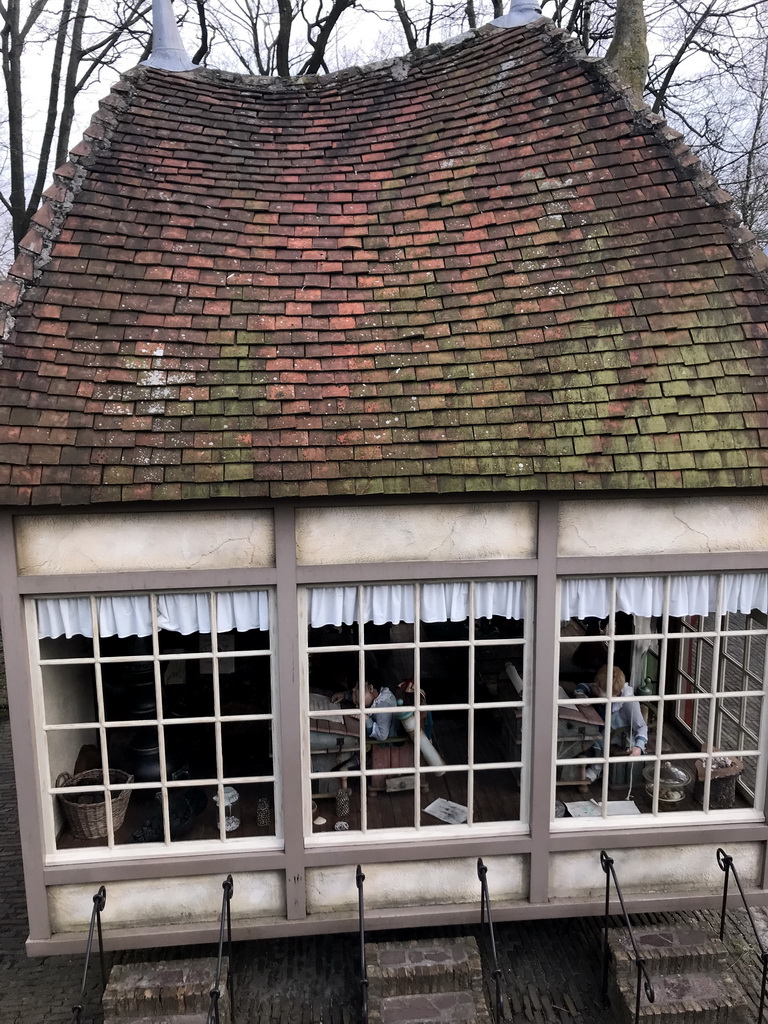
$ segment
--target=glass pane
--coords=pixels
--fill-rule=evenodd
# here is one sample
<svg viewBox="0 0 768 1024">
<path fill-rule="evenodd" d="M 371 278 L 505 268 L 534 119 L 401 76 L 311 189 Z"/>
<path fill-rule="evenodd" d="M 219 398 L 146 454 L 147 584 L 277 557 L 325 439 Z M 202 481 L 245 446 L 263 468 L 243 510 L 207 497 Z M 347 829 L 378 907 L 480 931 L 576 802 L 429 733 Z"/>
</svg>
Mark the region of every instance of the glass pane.
<svg viewBox="0 0 768 1024">
<path fill-rule="evenodd" d="M 164 842 L 166 836 L 172 842 L 188 841 L 216 837 L 209 818 L 209 798 L 203 787 L 171 787 L 164 794 L 159 791 L 137 791 L 132 798 L 132 819 L 137 822 L 141 811 L 141 819 L 125 841 L 135 843 Z M 167 827 L 164 818 L 166 812 L 168 817 Z"/>
<path fill-rule="evenodd" d="M 464 711 L 433 711 L 427 715 L 423 724 L 424 733 L 439 754 L 445 764 L 466 764 L 468 760 L 468 713 Z"/>
<path fill-rule="evenodd" d="M 312 648 L 333 647 L 353 645 L 358 645 L 358 626 L 355 622 L 351 624 L 344 624 L 340 626 L 328 625 L 317 628 L 310 627 L 308 633 L 308 646 Z"/>
<path fill-rule="evenodd" d="M 73 664 L 69 665 L 42 666 L 45 721 L 48 725 L 73 723 L 97 722 L 98 716 L 94 666 Z"/>
<path fill-rule="evenodd" d="M 413 766 L 412 745 L 393 746 L 390 750 L 381 749 L 379 759 L 373 758 L 369 767 L 396 768 L 401 764 L 403 770 L 368 776 L 367 824 L 369 830 L 392 828 L 412 828 L 414 824 L 414 793 L 417 782 L 416 775 L 406 769 Z"/>
<path fill-rule="evenodd" d="M 468 817 L 467 794 L 467 771 L 449 771 L 440 776 L 429 773 L 426 792 L 422 792 L 421 805 L 421 825 L 426 826 L 466 823 Z"/>
<path fill-rule="evenodd" d="M 63 774 L 71 777 L 83 772 L 101 768 L 101 757 L 98 728 L 82 729 L 52 730 L 47 733 L 50 784 L 55 785 L 57 778 Z M 68 784 L 66 779 L 61 784 Z"/>
<path fill-rule="evenodd" d="M 608 655 L 608 647 L 602 632 L 601 621 L 593 617 L 581 620 L 573 618 L 561 624 L 561 636 L 559 654 L 559 682 L 568 691 L 579 683 L 590 684 L 597 670 L 607 663 Z"/>
<path fill-rule="evenodd" d="M 762 699 L 758 697 L 718 698 L 715 703 L 716 715 L 714 744 L 721 751 L 738 751 L 758 748 Z"/>
<path fill-rule="evenodd" d="M 224 787 L 224 837 L 233 839 L 257 836 L 270 836 L 275 834 L 275 819 L 274 792 L 272 783 L 238 783 Z M 217 827 L 220 823 L 218 790 L 215 790 L 212 810 L 216 812 Z"/>
<path fill-rule="evenodd" d="M 665 718 L 662 741 L 662 753 L 684 752 L 688 750 L 699 750 L 710 741 L 708 739 L 712 702 L 710 697 L 704 697 L 697 699 L 691 698 L 665 702 Z"/>
<path fill-rule="evenodd" d="M 407 622 L 376 624 L 368 621 L 364 626 L 364 641 L 365 645 L 398 644 L 414 643 L 414 628 L 413 623 Z"/>
<path fill-rule="evenodd" d="M 428 703 L 432 705 L 461 703 L 465 704 L 469 702 L 469 681 L 468 677 L 469 651 L 465 646 L 456 648 L 421 648 L 421 685 Z"/>
<path fill-rule="evenodd" d="M 226 632 L 218 632 L 217 637 L 217 649 L 220 656 L 225 656 L 229 652 L 269 650 L 270 644 L 269 630 L 252 629 L 239 631 L 233 630 Z"/>
<path fill-rule="evenodd" d="M 226 716 L 253 714 L 271 714 L 272 708 L 270 659 L 263 656 L 244 656 L 232 659 L 232 672 L 221 674 L 221 661 L 219 682 L 221 706 L 221 715 Z"/>
<path fill-rule="evenodd" d="M 521 737 L 522 709 L 499 708 L 491 710 L 475 710 L 474 715 L 474 763 L 484 763 L 518 761 L 521 755 Z"/>
<path fill-rule="evenodd" d="M 93 640 L 89 637 L 77 635 L 71 638 L 63 636 L 56 638 L 41 638 L 39 642 L 40 646 L 40 660 L 81 659 L 88 659 L 93 657 Z"/>
<path fill-rule="evenodd" d="M 475 647 L 475 702 L 518 701 L 522 699 L 522 686 L 524 650 L 522 645 L 479 645 Z"/>
<path fill-rule="evenodd" d="M 469 619 L 458 622 L 446 621 L 420 622 L 420 637 L 422 642 L 437 643 L 448 641 L 464 641 L 468 639 Z"/>
<path fill-rule="evenodd" d="M 80 786 L 72 786 L 72 779 L 58 778 L 62 790 L 53 797 L 54 826 L 56 833 L 56 844 L 58 850 L 89 848 L 107 845 L 108 830 L 105 804 L 106 796 L 102 783 L 103 778 L 100 770 L 95 770 L 86 776 L 79 775 Z M 112 812 L 115 825 L 119 825 L 131 794 L 124 795 L 115 793 L 112 797 Z M 86 785 L 89 791 L 82 791 Z M 93 790 L 94 785 L 100 788 Z"/>
<path fill-rule="evenodd" d="M 273 775 L 271 723 L 267 720 L 252 721 L 222 722 L 221 729 L 224 777 L 232 778 Z"/>
<path fill-rule="evenodd" d="M 692 757 L 688 759 L 662 759 L 658 762 L 653 762 L 643 767 L 643 788 L 646 802 L 641 805 L 642 810 L 651 810 L 654 797 L 658 798 L 658 812 L 702 810 L 701 795 L 695 792 L 696 768 L 696 759 Z"/>
<path fill-rule="evenodd" d="M 211 658 L 188 660 L 176 660 L 159 662 L 162 681 L 162 713 L 164 717 L 188 718 L 213 716 L 215 708 L 214 701 L 212 663 Z"/>
<path fill-rule="evenodd" d="M 154 663 L 149 658 L 152 653 L 152 642 L 150 637 L 110 637 L 102 640 L 102 656 L 112 658 L 128 657 L 141 660 L 105 662 L 101 667 L 101 672 L 106 718 L 110 720 L 138 720 L 155 718 L 157 713 Z"/>
<path fill-rule="evenodd" d="M 520 808 L 519 769 L 492 769 L 484 771 L 476 771 L 474 777 L 473 818 L 475 822 L 516 821 L 520 820 Z"/>
<path fill-rule="evenodd" d="M 340 652 L 314 653 L 309 656 L 309 690 L 330 697 L 336 694 L 347 694 L 346 703 L 352 706 L 352 692 L 358 683 L 360 658 L 357 651 L 342 651 Z"/>
<path fill-rule="evenodd" d="M 171 778 L 211 779 L 217 777 L 216 746 L 216 729 L 214 723 L 198 723 L 194 724 L 168 725 L 164 726 L 166 756 Z"/>
</svg>

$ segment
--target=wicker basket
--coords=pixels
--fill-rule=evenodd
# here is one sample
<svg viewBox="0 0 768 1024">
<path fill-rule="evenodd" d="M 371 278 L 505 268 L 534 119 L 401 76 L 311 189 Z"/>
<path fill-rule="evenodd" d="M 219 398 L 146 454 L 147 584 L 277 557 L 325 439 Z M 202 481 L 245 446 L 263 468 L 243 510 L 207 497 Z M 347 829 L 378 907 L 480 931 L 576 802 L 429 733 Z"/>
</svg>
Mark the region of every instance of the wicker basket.
<svg viewBox="0 0 768 1024">
<path fill-rule="evenodd" d="M 103 838 L 108 835 L 106 809 L 106 802 L 102 794 L 92 792 L 69 795 L 57 794 L 72 834 L 74 838 L 88 840 Z M 74 775 L 63 773 L 56 778 L 56 788 L 72 788 L 103 785 L 103 773 L 101 769 L 94 769 Z M 113 828 L 116 832 L 123 823 L 131 793 L 129 789 L 113 794 L 111 800 Z M 133 783 L 133 776 L 117 769 L 110 769 L 109 781 L 113 786 Z"/>
</svg>

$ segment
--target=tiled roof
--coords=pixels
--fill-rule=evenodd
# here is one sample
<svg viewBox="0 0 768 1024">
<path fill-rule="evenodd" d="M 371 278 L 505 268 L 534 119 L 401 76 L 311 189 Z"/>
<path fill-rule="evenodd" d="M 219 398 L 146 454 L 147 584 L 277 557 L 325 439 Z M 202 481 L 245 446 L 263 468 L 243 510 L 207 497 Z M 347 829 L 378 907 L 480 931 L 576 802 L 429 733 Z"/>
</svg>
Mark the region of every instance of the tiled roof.
<svg viewBox="0 0 768 1024">
<path fill-rule="evenodd" d="M 22 290 L 0 367 L 0 502 L 15 504 L 223 497 L 748 486 L 768 484 L 768 388 L 765 375 L 766 293 L 754 250 L 722 193 L 671 131 L 646 111 L 632 111 L 620 88 L 544 20 L 521 29 L 491 30 L 384 65 L 291 82 L 200 71 L 185 75 L 138 68 L 117 85 L 53 186 L 1 295 L 13 303 Z"/>
</svg>

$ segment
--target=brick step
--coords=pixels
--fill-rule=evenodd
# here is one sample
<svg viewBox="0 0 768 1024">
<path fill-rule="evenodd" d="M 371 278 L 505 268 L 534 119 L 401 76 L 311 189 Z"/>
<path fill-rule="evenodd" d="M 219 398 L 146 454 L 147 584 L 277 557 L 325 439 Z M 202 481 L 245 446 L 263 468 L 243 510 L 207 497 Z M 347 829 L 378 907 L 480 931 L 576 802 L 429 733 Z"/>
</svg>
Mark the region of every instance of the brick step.
<svg viewBox="0 0 768 1024">
<path fill-rule="evenodd" d="M 369 1005 L 369 1024 L 433 1024 L 490 1024 L 490 1019 L 482 994 L 475 991 L 460 990 L 388 996 L 372 999 Z"/>
<path fill-rule="evenodd" d="M 689 971 L 681 973 L 657 974 L 649 972 L 655 993 L 654 1003 L 650 1004 L 641 990 L 640 1020 L 660 1024 L 740 1024 L 746 1009 L 745 995 L 730 972 Z M 616 1024 L 633 1024 L 635 1018 L 636 978 L 618 977 L 611 980 L 611 1001 L 616 1017 Z"/>
<path fill-rule="evenodd" d="M 112 1018 L 116 1023 L 123 1024 L 207 1024 L 207 1013 L 181 1014 L 157 1016 L 128 1017 Z"/>
<path fill-rule="evenodd" d="M 727 949 L 719 938 L 703 930 L 683 927 L 665 926 L 646 926 L 633 929 L 639 952 L 646 958 L 646 968 L 649 974 L 674 974 L 693 970 L 702 972 L 723 970 L 727 962 Z M 609 931 L 609 947 L 613 968 L 619 977 L 628 976 L 634 979 L 636 971 L 631 943 L 626 929 L 620 928 Z"/>
<path fill-rule="evenodd" d="M 366 944 L 366 961 L 371 996 L 389 997 L 476 989 L 482 991 L 482 968 L 477 941 L 472 937 L 462 937 L 454 939 L 426 939 Z"/>
<path fill-rule="evenodd" d="M 137 1021 L 150 1021 L 154 1024 L 170 1022 L 174 1024 L 197 1024 L 200 1019 L 204 1024 L 210 1003 L 210 992 L 214 982 L 217 963 L 216 958 L 209 957 L 178 961 L 161 961 L 153 963 L 115 964 L 112 968 L 102 1001 L 104 1024 L 126 1024 Z M 221 1024 L 228 1024 L 230 1018 L 228 994 L 226 990 L 228 963 L 225 957 L 222 965 L 219 1013 Z"/>
</svg>

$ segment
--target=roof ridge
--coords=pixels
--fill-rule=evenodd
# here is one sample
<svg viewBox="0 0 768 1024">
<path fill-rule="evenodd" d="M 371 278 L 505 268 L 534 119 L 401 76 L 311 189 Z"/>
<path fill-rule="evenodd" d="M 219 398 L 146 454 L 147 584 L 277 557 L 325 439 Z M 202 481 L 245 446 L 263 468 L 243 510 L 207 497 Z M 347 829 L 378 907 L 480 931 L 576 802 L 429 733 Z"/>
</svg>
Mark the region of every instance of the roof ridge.
<svg viewBox="0 0 768 1024">
<path fill-rule="evenodd" d="M 107 95 L 101 99 L 80 141 L 69 150 L 68 160 L 52 172 L 53 182 L 43 193 L 40 206 L 32 218 L 30 228 L 19 243 L 19 254 L 9 268 L 5 277 L 0 275 L 0 342 L 6 341 L 12 332 L 15 320 L 13 312 L 20 304 L 28 288 L 33 285 L 50 260 L 50 253 L 58 237 L 66 217 L 84 184 L 89 168 L 96 156 L 108 149 L 118 122 L 117 114 L 127 109 L 136 87 L 130 81 L 129 75 L 123 75 L 114 84 Z"/>
<path fill-rule="evenodd" d="M 733 197 L 705 167 L 700 158 L 681 134 L 644 102 L 638 99 L 617 70 L 602 57 L 592 57 L 586 53 L 579 40 L 547 18 L 531 24 L 539 28 L 561 45 L 562 49 L 583 66 L 588 75 L 596 76 L 611 89 L 633 115 L 637 123 L 653 134 L 656 139 L 667 148 L 677 164 L 689 178 L 697 194 L 711 206 L 719 211 L 735 257 L 747 264 L 768 290 L 768 256 L 759 245 L 753 232 L 745 226 L 736 208 Z"/>
</svg>

